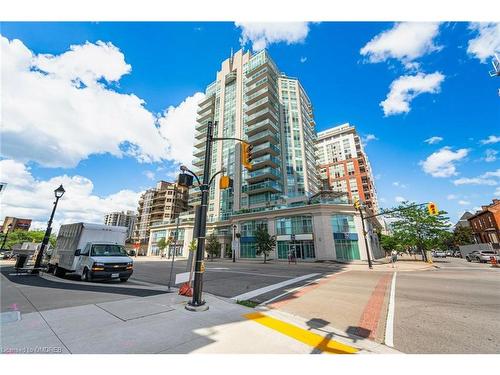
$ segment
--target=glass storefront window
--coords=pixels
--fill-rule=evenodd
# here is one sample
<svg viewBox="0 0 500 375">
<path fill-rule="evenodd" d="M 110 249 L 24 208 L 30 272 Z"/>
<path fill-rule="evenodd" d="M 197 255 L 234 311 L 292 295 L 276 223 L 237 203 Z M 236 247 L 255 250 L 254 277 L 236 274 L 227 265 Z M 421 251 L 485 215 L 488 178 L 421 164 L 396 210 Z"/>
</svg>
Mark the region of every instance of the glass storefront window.
<svg viewBox="0 0 500 375">
<path fill-rule="evenodd" d="M 353 215 L 343 215 L 340 214 L 331 216 L 331 222 L 333 233 L 336 256 L 337 259 L 348 260 L 359 260 L 360 258 L 358 241 L 358 237 Z"/>
<path fill-rule="evenodd" d="M 277 235 L 303 234 L 309 234 L 313 233 L 312 222 L 312 216 L 296 216 L 292 217 L 285 217 L 276 219 L 276 227 Z"/>
</svg>

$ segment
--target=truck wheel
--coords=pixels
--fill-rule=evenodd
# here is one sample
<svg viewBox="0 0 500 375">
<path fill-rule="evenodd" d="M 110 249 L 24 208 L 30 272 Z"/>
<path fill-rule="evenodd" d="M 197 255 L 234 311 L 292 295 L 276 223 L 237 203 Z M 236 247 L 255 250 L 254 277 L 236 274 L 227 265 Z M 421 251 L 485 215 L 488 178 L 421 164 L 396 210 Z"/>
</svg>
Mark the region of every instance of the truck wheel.
<svg viewBox="0 0 500 375">
<path fill-rule="evenodd" d="M 57 277 L 64 277 L 66 272 L 65 271 L 65 270 L 59 267 L 57 266 L 59 265 L 55 265 L 54 270 L 54 275 Z"/>
<path fill-rule="evenodd" d="M 120 282 L 127 282 L 128 280 L 128 278 L 120 278 Z"/>
<path fill-rule="evenodd" d="M 91 276 L 90 278 L 89 272 L 87 268 L 85 268 L 81 276 L 81 280 L 87 282 L 91 281 Z"/>
</svg>

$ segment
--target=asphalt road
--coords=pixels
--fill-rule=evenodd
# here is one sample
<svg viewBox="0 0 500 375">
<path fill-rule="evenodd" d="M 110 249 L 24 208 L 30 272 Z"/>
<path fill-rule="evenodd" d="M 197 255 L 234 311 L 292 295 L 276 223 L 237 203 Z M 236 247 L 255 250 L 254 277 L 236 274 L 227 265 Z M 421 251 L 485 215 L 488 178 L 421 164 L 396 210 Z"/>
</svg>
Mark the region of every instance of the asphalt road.
<svg viewBox="0 0 500 375">
<path fill-rule="evenodd" d="M 212 261 L 205 261 L 206 268 L 203 279 L 203 291 L 222 297 L 231 298 L 261 288 L 279 283 L 299 277 L 315 273 L 319 276 L 334 273 L 343 269 L 344 265 L 336 264 L 301 263 L 295 264 L 281 263 L 243 262 L 233 263 L 227 260 L 216 260 Z M 171 261 L 156 261 L 146 262 L 142 260 L 134 263 L 134 274 L 130 279 L 164 285 L 168 285 L 170 273 Z M 175 261 L 171 279 L 174 280 L 176 273 L 186 272 L 186 261 Z M 278 288 L 266 294 L 266 299 L 282 293 L 285 288 Z M 290 285 L 295 287 L 305 284 L 308 280 L 303 280 Z M 253 301 L 261 302 L 258 295 Z"/>
<path fill-rule="evenodd" d="M 395 305 L 394 338 L 395 348 L 406 353 L 448 353 L 452 354 L 493 353 L 500 353 L 500 269 L 493 269 L 487 264 L 469 263 L 459 258 L 447 258 L 434 263 L 441 268 L 429 271 L 398 273 L 396 282 Z"/>
</svg>

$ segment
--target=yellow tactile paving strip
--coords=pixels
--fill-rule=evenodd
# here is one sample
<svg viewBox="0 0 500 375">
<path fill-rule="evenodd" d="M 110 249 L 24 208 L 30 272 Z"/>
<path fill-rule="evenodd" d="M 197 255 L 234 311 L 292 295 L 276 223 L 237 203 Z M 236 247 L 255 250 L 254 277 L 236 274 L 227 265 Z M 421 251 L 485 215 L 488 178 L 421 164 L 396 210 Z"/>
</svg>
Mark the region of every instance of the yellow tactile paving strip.
<svg viewBox="0 0 500 375">
<path fill-rule="evenodd" d="M 255 312 L 244 315 L 245 318 L 256 322 L 281 333 L 301 342 L 325 353 L 334 354 L 353 354 L 359 351 L 358 349 L 327 338 L 320 335 L 298 327 L 294 325 L 285 322 L 258 312 Z"/>
</svg>

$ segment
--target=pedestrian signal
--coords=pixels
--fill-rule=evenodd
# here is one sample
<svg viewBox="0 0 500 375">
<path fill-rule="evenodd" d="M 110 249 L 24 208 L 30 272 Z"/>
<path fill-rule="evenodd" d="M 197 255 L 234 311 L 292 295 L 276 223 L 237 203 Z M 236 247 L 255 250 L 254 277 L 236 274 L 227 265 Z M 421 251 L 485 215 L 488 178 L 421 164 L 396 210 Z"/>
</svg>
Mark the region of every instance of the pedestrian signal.
<svg viewBox="0 0 500 375">
<path fill-rule="evenodd" d="M 228 176 L 221 176 L 220 180 L 219 181 L 219 185 L 220 189 L 226 189 L 232 187 L 233 183 L 232 184 L 232 179 Z"/>
</svg>

